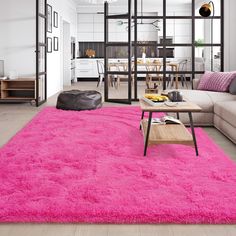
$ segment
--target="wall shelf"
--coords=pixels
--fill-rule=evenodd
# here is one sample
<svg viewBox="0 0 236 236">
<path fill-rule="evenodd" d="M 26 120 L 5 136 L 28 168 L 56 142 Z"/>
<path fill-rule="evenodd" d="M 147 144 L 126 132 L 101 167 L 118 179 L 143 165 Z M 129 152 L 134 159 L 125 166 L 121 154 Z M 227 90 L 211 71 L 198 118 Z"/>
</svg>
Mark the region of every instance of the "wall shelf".
<svg viewBox="0 0 236 236">
<path fill-rule="evenodd" d="M 3 89 L 3 91 L 34 91 L 34 88 L 31 89 L 27 88 L 6 88 L 8 89 Z"/>
<path fill-rule="evenodd" d="M 36 99 L 32 97 L 16 97 L 10 96 L 12 97 L 6 97 L 0 100 L 20 100 L 24 101 L 27 100 L 31 100 L 29 101 Z"/>
<path fill-rule="evenodd" d="M 36 98 L 36 81 L 35 79 L 31 79 L 19 78 L 21 79 L 9 80 L 0 80 L 0 102 L 3 101 L 22 102 L 35 100 Z"/>
</svg>

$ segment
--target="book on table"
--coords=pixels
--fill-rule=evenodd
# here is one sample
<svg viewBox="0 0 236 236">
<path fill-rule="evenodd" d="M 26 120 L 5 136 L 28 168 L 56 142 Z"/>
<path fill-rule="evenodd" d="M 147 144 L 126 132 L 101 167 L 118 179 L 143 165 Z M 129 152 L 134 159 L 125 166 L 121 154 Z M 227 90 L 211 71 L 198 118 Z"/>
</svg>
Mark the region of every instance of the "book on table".
<svg viewBox="0 0 236 236">
<path fill-rule="evenodd" d="M 183 123 L 179 120 L 171 116 L 164 116 L 160 118 L 152 118 L 152 124 L 181 124 Z"/>
</svg>

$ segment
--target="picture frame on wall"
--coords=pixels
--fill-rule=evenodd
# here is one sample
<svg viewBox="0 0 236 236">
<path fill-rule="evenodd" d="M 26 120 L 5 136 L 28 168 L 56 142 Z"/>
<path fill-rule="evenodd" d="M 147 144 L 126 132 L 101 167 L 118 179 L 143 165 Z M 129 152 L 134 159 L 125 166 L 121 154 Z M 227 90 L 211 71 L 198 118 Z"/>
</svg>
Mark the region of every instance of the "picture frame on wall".
<svg viewBox="0 0 236 236">
<path fill-rule="evenodd" d="M 58 28 L 58 13 L 55 11 L 54 10 L 53 17 L 53 26 L 56 28 Z"/>
<path fill-rule="evenodd" d="M 47 53 L 52 53 L 52 38 L 51 37 L 47 37 Z"/>
<path fill-rule="evenodd" d="M 59 38 L 58 37 L 54 37 L 53 39 L 54 51 L 59 51 Z"/>
<path fill-rule="evenodd" d="M 48 4 L 47 5 L 47 32 L 52 33 L 52 6 Z"/>
</svg>

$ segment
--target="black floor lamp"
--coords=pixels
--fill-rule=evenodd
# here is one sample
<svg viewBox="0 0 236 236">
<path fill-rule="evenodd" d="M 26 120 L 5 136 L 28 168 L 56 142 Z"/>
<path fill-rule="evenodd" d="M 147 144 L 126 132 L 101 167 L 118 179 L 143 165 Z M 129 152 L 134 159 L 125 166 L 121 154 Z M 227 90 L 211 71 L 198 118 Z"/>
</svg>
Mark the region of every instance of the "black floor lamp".
<svg viewBox="0 0 236 236">
<path fill-rule="evenodd" d="M 205 3 L 201 6 L 199 10 L 199 14 L 203 17 L 207 17 L 211 16 L 212 13 L 212 17 L 213 17 L 214 17 L 215 13 L 215 11 L 214 2 L 212 1 L 208 2 L 210 3 Z M 213 18 L 212 18 L 211 19 L 211 71 L 213 71 Z"/>
</svg>

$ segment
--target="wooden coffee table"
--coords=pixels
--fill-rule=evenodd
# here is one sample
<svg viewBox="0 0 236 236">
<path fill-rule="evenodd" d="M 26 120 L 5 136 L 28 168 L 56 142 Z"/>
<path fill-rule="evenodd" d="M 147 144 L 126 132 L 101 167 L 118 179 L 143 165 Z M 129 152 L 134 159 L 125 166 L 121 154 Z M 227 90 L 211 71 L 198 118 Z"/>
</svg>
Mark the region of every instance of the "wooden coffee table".
<svg viewBox="0 0 236 236">
<path fill-rule="evenodd" d="M 140 129 L 142 128 L 143 131 L 145 147 L 144 148 L 144 156 L 146 156 L 147 150 L 148 145 L 161 144 L 179 144 L 191 146 L 195 147 L 196 155 L 198 157 L 198 150 L 193 121 L 192 112 L 200 112 L 201 108 L 197 105 L 193 103 L 188 101 L 179 103 L 175 106 L 169 106 L 164 103 L 160 105 L 156 106 L 150 105 L 141 99 L 140 100 L 140 105 L 142 112 L 141 122 Z M 179 113 L 188 113 L 190 122 L 191 134 L 188 130 L 183 124 L 151 124 L 152 116 L 156 112 L 172 112 L 177 114 L 177 118 L 179 118 Z M 145 120 L 144 117 L 145 112 L 149 112 L 148 120 Z"/>
</svg>

